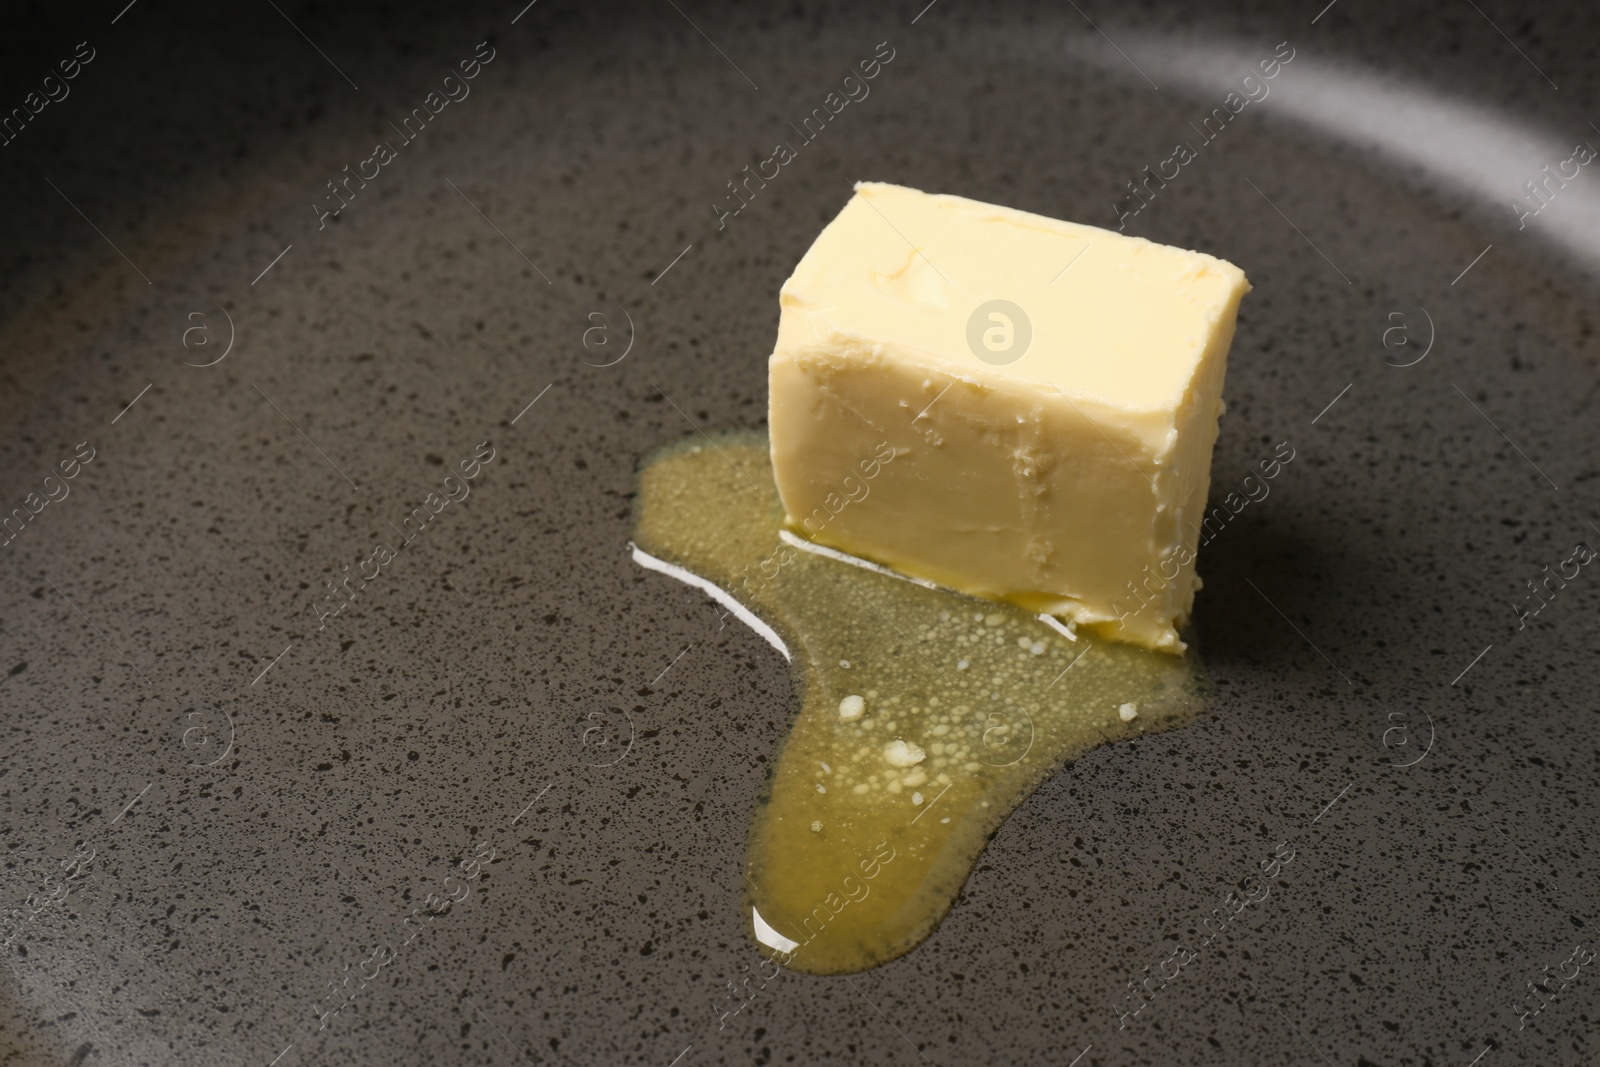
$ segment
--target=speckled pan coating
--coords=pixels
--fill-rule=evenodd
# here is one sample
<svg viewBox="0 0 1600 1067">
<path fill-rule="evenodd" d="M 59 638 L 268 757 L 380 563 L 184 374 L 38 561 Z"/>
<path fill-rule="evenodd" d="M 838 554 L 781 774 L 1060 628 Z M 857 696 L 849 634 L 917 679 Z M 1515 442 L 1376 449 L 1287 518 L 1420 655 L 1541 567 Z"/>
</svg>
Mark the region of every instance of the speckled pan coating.
<svg viewBox="0 0 1600 1067">
<path fill-rule="evenodd" d="M 23 1064 L 677 1063 L 1435 1064 L 1578 1064 L 1592 1061 L 1595 971 L 1586 966 L 1535 1017 L 1526 983 L 1571 968 L 1595 921 L 1598 577 L 1586 567 L 1520 632 L 1512 604 L 1595 530 L 1593 277 L 1516 227 L 1509 200 L 1461 200 L 1436 173 L 1392 167 L 1255 104 L 1129 224 L 1132 231 L 1236 261 L 1255 283 L 1238 328 L 1214 473 L 1218 503 L 1284 440 L 1296 457 L 1201 553 L 1200 643 L 1222 695 L 1195 727 L 1097 751 L 1044 786 L 1000 832 L 941 930 L 912 955 L 852 980 L 783 975 L 724 1015 L 757 960 L 735 915 L 746 821 L 795 699 L 783 658 L 699 593 L 634 565 L 626 547 L 635 464 L 646 451 L 701 429 L 761 426 L 779 283 L 858 178 L 890 180 L 1109 226 L 1124 185 L 1221 99 L 1171 80 L 1150 41 L 1231 39 L 1251 56 L 1290 39 L 1300 64 L 1335 61 L 1411 79 L 1519 122 L 1585 137 L 1596 17 L 1586 9 L 1422 4 L 1261 5 L 1000 8 L 949 0 L 860 9 L 540 3 L 388 9 L 317 5 L 191 10 L 167 3 L 18 15 L 0 83 L 9 110 L 86 37 L 97 57 L 0 152 L 0 501 L 17 508 L 85 440 L 95 454 L 0 556 L 0 908 L 13 909 L 0 1000 L 0 1062 Z M 312 205 L 487 37 L 495 58 L 324 230 Z M 895 58 L 722 229 L 728 189 L 886 40 Z M 1382 332 L 1420 304 L 1438 330 L 1427 360 L 1385 367 Z M 325 584 L 370 560 L 366 589 L 319 630 Z M 1207 936 L 1200 925 L 1250 873 L 1271 892 Z M 1174 974 L 1132 1018 L 1129 981 Z M 445 480 L 487 440 L 495 452 L 469 482 Z M 428 522 L 408 546 L 393 529 L 419 506 Z M 1261 881 L 1280 844 L 1295 858 Z"/>
</svg>

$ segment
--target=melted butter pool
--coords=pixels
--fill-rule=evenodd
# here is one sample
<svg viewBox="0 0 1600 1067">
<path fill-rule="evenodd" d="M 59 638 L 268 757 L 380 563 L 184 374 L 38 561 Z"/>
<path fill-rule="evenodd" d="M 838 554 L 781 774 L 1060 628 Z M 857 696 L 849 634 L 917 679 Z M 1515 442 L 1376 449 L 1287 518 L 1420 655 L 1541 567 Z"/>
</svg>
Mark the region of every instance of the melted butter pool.
<svg viewBox="0 0 1600 1067">
<path fill-rule="evenodd" d="M 801 550 L 779 538 L 783 517 L 764 435 L 727 435 L 658 452 L 642 469 L 635 536 L 640 549 L 718 584 L 776 630 L 790 649 L 803 701 L 748 831 L 744 915 L 747 929 L 764 952 L 797 971 L 825 974 L 856 972 L 900 956 L 924 940 L 942 920 L 996 827 L 1055 769 L 1098 745 L 1171 728 L 1191 720 L 1201 704 L 1203 678 L 1193 654 L 1181 658 L 1078 635 L 1076 641 L 1018 608 L 919 585 Z"/>
</svg>

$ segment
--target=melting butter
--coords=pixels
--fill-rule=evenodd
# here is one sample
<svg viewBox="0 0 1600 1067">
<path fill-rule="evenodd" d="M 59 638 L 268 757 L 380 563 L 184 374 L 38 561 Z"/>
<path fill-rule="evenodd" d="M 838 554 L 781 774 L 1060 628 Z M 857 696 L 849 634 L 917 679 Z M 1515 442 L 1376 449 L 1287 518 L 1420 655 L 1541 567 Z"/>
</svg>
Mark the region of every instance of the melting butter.
<svg viewBox="0 0 1600 1067">
<path fill-rule="evenodd" d="M 648 459 L 641 473 L 635 539 L 644 551 L 700 575 L 728 592 L 777 630 L 791 650 L 803 701 L 749 829 L 744 912 L 746 927 L 765 953 L 794 970 L 823 974 L 856 972 L 900 956 L 927 938 L 948 911 L 989 838 L 1015 807 L 1064 762 L 1102 744 L 1171 728 L 1194 718 L 1205 687 L 1197 661 L 1077 634 L 1076 640 L 1020 609 L 906 581 L 805 550 L 802 536 L 780 537 L 783 517 L 764 436 L 741 433 L 669 448 Z"/>
</svg>

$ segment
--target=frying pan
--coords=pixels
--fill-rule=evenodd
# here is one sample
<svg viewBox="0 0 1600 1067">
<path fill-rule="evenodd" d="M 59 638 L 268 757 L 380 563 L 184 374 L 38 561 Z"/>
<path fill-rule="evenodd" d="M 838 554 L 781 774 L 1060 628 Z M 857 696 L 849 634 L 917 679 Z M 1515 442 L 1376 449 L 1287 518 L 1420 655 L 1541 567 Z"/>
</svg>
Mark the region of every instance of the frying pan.
<svg viewBox="0 0 1600 1067">
<path fill-rule="evenodd" d="M 1416 3 L 970 4 L 725 6 L 714 3 L 213 6 L 118 2 L 15 13 L 3 49 L 5 245 L 0 261 L 0 494 L 13 521 L 0 570 L 0 786 L 6 920 L 0 1048 L 16 1064 L 581 1063 L 1578 1064 L 1594 1057 L 1595 640 L 1600 578 L 1578 547 L 1600 544 L 1594 493 L 1596 203 L 1592 169 L 1595 14 L 1582 4 Z M 636 566 L 627 550 L 637 462 L 696 431 L 761 429 L 779 284 L 858 179 L 887 180 L 1127 231 L 1231 259 L 1252 278 L 1232 353 L 1213 479 L 1218 501 L 1283 441 L 1297 458 L 1202 551 L 1196 634 L 1217 696 L 1190 727 L 1096 750 L 1057 773 L 998 831 L 942 927 L 907 957 L 853 977 L 767 976 L 739 916 L 745 829 L 798 700 L 783 658 L 699 592 Z M 894 59 L 766 184 L 730 188 L 882 45 Z M 1242 879 L 1285 854 L 1264 898 L 1237 908 Z M 1261 93 L 1244 80 L 1282 46 L 1294 54 Z"/>
</svg>

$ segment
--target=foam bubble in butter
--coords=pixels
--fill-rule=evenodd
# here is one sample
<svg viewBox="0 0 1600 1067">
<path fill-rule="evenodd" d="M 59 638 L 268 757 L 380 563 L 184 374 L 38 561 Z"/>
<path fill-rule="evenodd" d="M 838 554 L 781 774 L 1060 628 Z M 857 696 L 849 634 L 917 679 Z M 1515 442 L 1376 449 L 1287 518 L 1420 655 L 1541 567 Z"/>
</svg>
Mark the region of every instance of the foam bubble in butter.
<svg viewBox="0 0 1600 1067">
<path fill-rule="evenodd" d="M 795 971 L 829 974 L 863 970 L 906 953 L 931 934 L 949 909 L 993 831 L 1053 770 L 1098 745 L 1171 728 L 1193 719 L 1201 704 L 1205 681 L 1193 652 L 1183 658 L 1070 634 L 1010 605 L 981 601 L 803 551 L 779 537 L 783 517 L 764 436 L 744 433 L 668 448 L 648 459 L 641 472 L 635 536 L 640 549 L 718 585 L 778 632 L 790 651 L 802 702 L 749 828 L 743 910 L 745 926 L 761 949 Z"/>
</svg>

